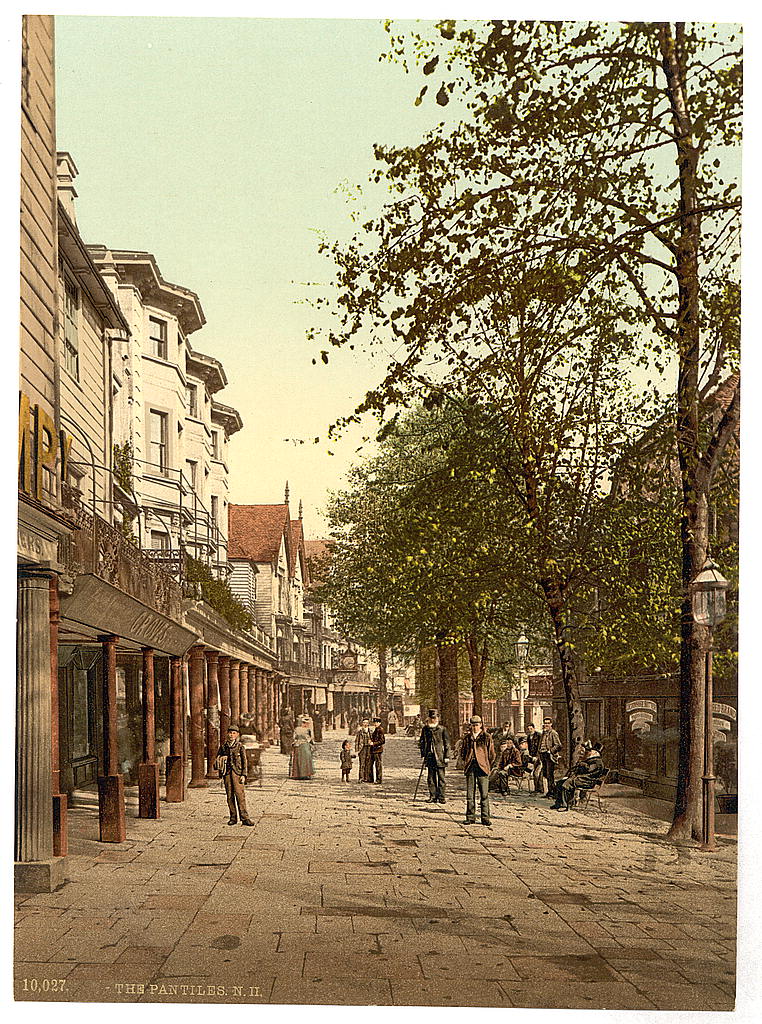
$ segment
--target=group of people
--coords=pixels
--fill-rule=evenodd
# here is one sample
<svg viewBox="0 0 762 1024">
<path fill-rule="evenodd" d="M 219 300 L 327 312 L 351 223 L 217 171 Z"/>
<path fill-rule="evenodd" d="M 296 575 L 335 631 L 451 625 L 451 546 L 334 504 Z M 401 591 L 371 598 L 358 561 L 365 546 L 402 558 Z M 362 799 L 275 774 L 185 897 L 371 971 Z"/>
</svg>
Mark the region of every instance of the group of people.
<svg viewBox="0 0 762 1024">
<path fill-rule="evenodd" d="M 526 734 L 515 736 L 507 723 L 493 733 L 486 731 L 480 716 L 472 716 L 454 751 L 448 730 L 440 723 L 438 709 L 430 709 L 417 741 L 422 760 L 421 772 L 427 767 L 428 803 L 446 803 L 446 767 L 455 755 L 466 779 L 466 824 L 476 824 L 477 800 L 482 825 L 491 827 L 490 789 L 506 793 L 510 778 L 531 773 L 536 793 L 555 799 L 554 810 L 569 810 L 579 791 L 590 790 L 601 783 L 606 774 L 599 743 L 586 742 L 583 757 L 557 782 L 554 774 L 563 746 L 551 718 L 545 718 L 541 733 L 530 722 Z M 358 782 L 381 784 L 383 775 L 383 754 L 386 738 L 380 717 L 361 719 L 354 737 L 354 753 L 349 738 L 343 741 L 339 756 L 342 782 L 349 782 L 353 759 L 357 756 L 359 768 Z M 246 808 L 245 787 L 248 763 L 238 724 L 230 723 L 226 741 L 220 745 L 216 764 L 224 784 L 230 815 L 228 825 L 252 825 Z M 313 778 L 316 723 L 313 716 L 303 714 L 294 719 L 290 708 L 285 707 L 279 720 L 281 752 L 289 755 L 289 778 L 305 780 Z"/>
<path fill-rule="evenodd" d="M 586 742 L 583 757 L 557 782 L 555 772 L 562 748 L 560 737 L 549 717 L 544 719 L 542 733 L 530 722 L 525 735 L 514 736 L 508 722 L 493 734 L 486 731 L 480 716 L 473 715 L 453 751 L 448 730 L 440 724 L 438 710 L 430 709 L 419 739 L 422 767 L 426 767 L 430 803 L 446 803 L 446 768 L 452 756 L 456 755 L 466 779 L 466 824 L 475 824 L 477 796 L 481 823 L 489 827 L 491 823 L 489 789 L 507 792 L 509 778 L 531 773 L 536 793 L 543 795 L 543 782 L 547 783 L 547 798 L 555 798 L 554 810 L 569 810 L 579 791 L 588 790 L 601 783 L 606 774 L 599 743 Z"/>
</svg>

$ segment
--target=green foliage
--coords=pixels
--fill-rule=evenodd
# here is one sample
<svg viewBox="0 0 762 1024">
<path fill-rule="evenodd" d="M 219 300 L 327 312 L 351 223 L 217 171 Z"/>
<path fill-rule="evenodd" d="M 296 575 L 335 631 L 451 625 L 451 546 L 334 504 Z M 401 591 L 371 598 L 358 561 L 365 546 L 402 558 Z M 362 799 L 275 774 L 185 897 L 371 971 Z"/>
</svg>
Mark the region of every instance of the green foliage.
<svg viewBox="0 0 762 1024">
<path fill-rule="evenodd" d="M 230 626 L 237 630 L 247 631 L 253 626 L 254 620 L 243 604 L 233 595 L 227 582 L 216 578 L 209 567 L 202 562 L 186 554 L 185 565 L 185 578 L 188 582 L 199 583 L 202 598 L 227 621 Z"/>
<path fill-rule="evenodd" d="M 132 484 L 134 461 L 134 449 L 131 441 L 127 440 L 122 444 L 113 444 L 113 463 L 114 477 L 119 485 L 128 493 L 132 492 L 133 482 Z"/>
</svg>

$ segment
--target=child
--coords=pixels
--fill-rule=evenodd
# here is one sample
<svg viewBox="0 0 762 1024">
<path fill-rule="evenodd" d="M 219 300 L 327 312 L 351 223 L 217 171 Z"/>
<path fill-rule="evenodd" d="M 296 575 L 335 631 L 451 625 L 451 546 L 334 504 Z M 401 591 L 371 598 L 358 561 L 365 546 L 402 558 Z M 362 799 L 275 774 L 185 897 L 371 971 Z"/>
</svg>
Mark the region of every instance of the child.
<svg viewBox="0 0 762 1024">
<path fill-rule="evenodd" d="M 352 764 L 352 760 L 355 755 L 352 753 L 349 739 L 343 741 L 340 753 L 340 762 L 342 778 L 342 782 L 349 782 Z"/>
</svg>

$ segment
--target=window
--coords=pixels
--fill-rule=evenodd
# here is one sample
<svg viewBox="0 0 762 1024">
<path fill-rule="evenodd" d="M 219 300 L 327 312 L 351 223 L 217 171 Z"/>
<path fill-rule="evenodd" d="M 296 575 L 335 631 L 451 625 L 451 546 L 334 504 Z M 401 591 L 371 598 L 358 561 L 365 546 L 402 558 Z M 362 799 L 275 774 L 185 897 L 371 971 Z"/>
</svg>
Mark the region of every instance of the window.
<svg viewBox="0 0 762 1024">
<path fill-rule="evenodd" d="M 211 496 L 211 514 L 212 526 L 216 528 L 218 526 L 219 500 L 218 496 Z"/>
<path fill-rule="evenodd" d="M 158 318 L 153 317 L 149 317 L 149 353 L 152 355 L 162 359 L 167 359 L 167 322 Z"/>
<path fill-rule="evenodd" d="M 149 429 L 150 463 L 164 475 L 166 475 L 168 467 L 167 438 L 167 432 L 168 414 L 154 410 L 149 410 Z"/>
<path fill-rule="evenodd" d="M 151 549 L 159 551 L 165 551 L 169 550 L 169 538 L 167 533 L 159 531 L 151 531 L 150 537 L 151 541 Z"/>
<path fill-rule="evenodd" d="M 187 472 L 187 476 L 190 482 L 191 488 L 195 491 L 197 483 L 197 461 L 186 460 Z"/>
<path fill-rule="evenodd" d="M 220 455 L 219 448 L 219 433 L 215 430 L 211 430 L 212 448 L 212 454 L 215 459 L 219 459 Z"/>
<path fill-rule="evenodd" d="M 189 416 L 194 417 L 198 417 L 198 398 L 197 387 L 193 384 L 189 384 L 187 387 L 188 411 Z"/>
<path fill-rule="evenodd" d="M 74 379 L 79 380 L 79 351 L 78 330 L 79 296 L 77 286 L 65 275 L 64 280 L 64 368 Z"/>
</svg>

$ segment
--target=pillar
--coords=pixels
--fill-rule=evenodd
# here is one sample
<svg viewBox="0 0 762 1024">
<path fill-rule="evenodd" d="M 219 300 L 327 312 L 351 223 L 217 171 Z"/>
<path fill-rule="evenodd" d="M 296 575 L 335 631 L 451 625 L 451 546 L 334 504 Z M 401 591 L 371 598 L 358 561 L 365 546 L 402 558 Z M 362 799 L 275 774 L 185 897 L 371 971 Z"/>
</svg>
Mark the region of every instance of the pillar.
<svg viewBox="0 0 762 1024">
<path fill-rule="evenodd" d="M 53 818 L 53 856 L 65 856 L 68 851 L 68 836 L 67 819 L 68 803 L 66 794 L 60 792 L 59 700 L 58 675 L 58 633 L 60 621 L 60 601 L 57 576 L 52 576 L 49 581 L 50 666 L 51 696 L 51 775 Z"/>
<path fill-rule="evenodd" d="M 65 881 L 65 858 L 55 856 L 53 838 L 51 739 L 51 693 L 50 573 L 31 568 L 18 570 L 17 640 L 15 824 L 15 887 L 18 892 L 51 892 Z"/>
<path fill-rule="evenodd" d="M 116 647 L 118 639 L 115 635 L 99 637 L 102 647 L 102 704 L 103 726 L 103 770 L 98 780 L 100 838 L 102 842 L 124 842 L 126 838 L 124 780 L 118 769 L 119 762 L 117 715 Z"/>
<path fill-rule="evenodd" d="M 241 717 L 248 714 L 249 710 L 248 693 L 248 666 L 245 662 L 241 662 L 239 666 L 239 706 L 240 710 L 239 715 Z"/>
<path fill-rule="evenodd" d="M 236 722 L 240 726 L 240 660 L 231 658 L 229 675 L 230 681 L 230 692 L 231 710 L 230 708 L 231 721 Z"/>
<path fill-rule="evenodd" d="M 155 753 L 155 693 L 154 652 L 152 648 L 142 648 L 142 682 L 141 686 L 142 708 L 142 759 L 138 767 L 139 818 L 157 819 L 160 817 L 159 784 L 159 771 Z"/>
<path fill-rule="evenodd" d="M 165 763 L 166 785 L 166 802 L 180 802 L 184 800 L 184 765 L 183 750 L 184 740 L 183 733 L 184 715 L 183 658 L 172 656 L 170 665 L 170 752 Z"/>
<path fill-rule="evenodd" d="M 191 779 L 189 783 L 189 788 L 201 788 L 207 786 L 204 768 L 204 749 L 205 741 L 204 718 L 204 671 L 205 665 L 204 646 L 199 644 L 191 648 L 189 670 L 189 687 L 191 730 Z"/>
<path fill-rule="evenodd" d="M 266 677 L 264 671 L 256 667 L 255 672 L 255 704 L 256 726 L 260 741 L 265 741 L 266 737 L 265 693 L 265 681 Z"/>
<path fill-rule="evenodd" d="M 220 742 L 224 742 L 227 737 L 227 730 L 231 720 L 230 681 L 230 657 L 225 655 L 220 655 L 218 661 L 218 678 L 220 705 Z"/>
<path fill-rule="evenodd" d="M 256 681 L 256 666 L 250 665 L 247 672 L 247 706 L 249 715 L 254 717 L 254 724 L 257 728 Z M 259 737 L 261 740 L 261 733 Z"/>
<path fill-rule="evenodd" d="M 207 779 L 216 779 L 218 775 L 215 764 L 220 743 L 218 704 L 218 664 L 219 652 L 210 650 L 206 654 L 207 682 L 206 750 L 207 756 Z"/>
<path fill-rule="evenodd" d="M 275 703 L 274 692 L 275 680 L 273 674 L 268 674 L 266 688 L 267 724 L 267 734 L 269 739 L 273 742 L 275 735 L 275 722 L 274 709 Z"/>
</svg>

